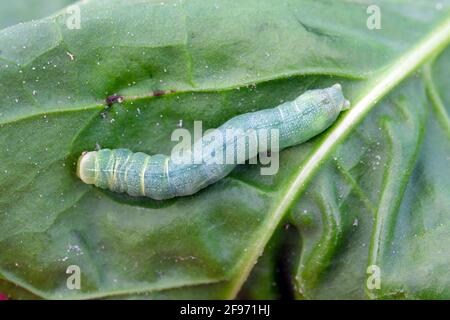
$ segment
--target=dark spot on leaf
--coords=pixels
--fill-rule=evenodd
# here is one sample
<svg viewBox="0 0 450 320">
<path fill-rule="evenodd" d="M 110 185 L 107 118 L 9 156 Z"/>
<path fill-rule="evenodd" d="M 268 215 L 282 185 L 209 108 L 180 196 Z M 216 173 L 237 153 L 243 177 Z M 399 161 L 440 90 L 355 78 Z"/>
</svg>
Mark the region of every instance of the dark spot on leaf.
<svg viewBox="0 0 450 320">
<path fill-rule="evenodd" d="M 153 96 L 155 96 L 155 97 L 164 95 L 168 92 L 161 90 L 155 90 L 157 91 L 153 91 Z"/>
<path fill-rule="evenodd" d="M 114 95 L 107 97 L 105 101 L 108 106 L 110 106 L 115 103 L 122 103 L 124 99 L 123 96 L 117 95 Z"/>
</svg>

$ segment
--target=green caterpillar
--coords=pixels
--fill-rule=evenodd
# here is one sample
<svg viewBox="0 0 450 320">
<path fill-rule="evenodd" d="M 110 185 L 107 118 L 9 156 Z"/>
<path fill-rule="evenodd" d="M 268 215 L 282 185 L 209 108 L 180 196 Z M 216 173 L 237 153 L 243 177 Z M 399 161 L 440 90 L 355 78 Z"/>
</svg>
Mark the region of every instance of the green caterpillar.
<svg viewBox="0 0 450 320">
<path fill-rule="evenodd" d="M 182 196 L 191 195 L 203 188 L 221 179 L 230 173 L 236 165 L 210 162 L 200 163 L 179 163 L 168 156 L 159 154 L 151 156 L 140 152 L 134 153 L 127 149 L 102 149 L 98 151 L 83 152 L 78 161 L 77 168 L 77 175 L 85 184 L 93 184 L 98 187 L 116 192 L 125 192 L 132 196 L 144 196 L 159 200 Z M 257 133 L 269 129 L 279 131 L 279 150 L 302 143 L 327 129 L 336 119 L 341 111 L 350 108 L 350 102 L 345 99 L 340 85 L 336 84 L 331 87 L 323 89 L 309 90 L 294 100 L 280 105 L 274 108 L 240 115 L 229 120 L 217 129 L 219 133 L 224 133 L 228 129 L 238 129 L 244 133 L 253 130 Z M 211 158 L 211 152 L 217 154 L 235 148 L 235 140 L 229 140 L 213 143 L 208 140 L 208 134 L 194 144 L 193 153 L 186 155 L 191 159 L 198 157 L 197 150 L 209 150 L 200 155 L 204 158 Z M 266 147 L 258 152 L 270 151 L 270 146 Z"/>
</svg>

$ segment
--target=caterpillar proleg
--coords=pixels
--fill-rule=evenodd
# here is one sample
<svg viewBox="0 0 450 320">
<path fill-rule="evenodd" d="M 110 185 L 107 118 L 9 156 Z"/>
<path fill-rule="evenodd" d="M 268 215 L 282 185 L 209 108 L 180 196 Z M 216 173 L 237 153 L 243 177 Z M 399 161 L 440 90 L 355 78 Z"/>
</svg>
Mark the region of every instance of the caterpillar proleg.
<svg viewBox="0 0 450 320">
<path fill-rule="evenodd" d="M 230 173 L 236 165 L 227 163 L 179 163 L 168 156 L 159 154 L 151 156 L 140 152 L 134 153 L 127 149 L 102 149 L 97 151 L 85 152 L 79 157 L 77 168 L 77 175 L 85 183 L 116 192 L 125 192 L 132 196 L 144 196 L 159 200 L 182 196 L 191 195 L 203 188 L 221 179 Z M 239 115 L 230 119 L 217 129 L 220 133 L 228 129 L 239 129 L 244 133 L 252 129 L 257 133 L 263 130 L 273 129 L 278 131 L 279 144 L 279 150 L 304 142 L 324 131 L 335 121 L 341 111 L 350 108 L 350 102 L 344 98 L 341 86 L 335 83 L 332 87 L 307 91 L 292 101 L 283 103 L 277 107 Z M 193 154 L 189 154 L 187 158 L 196 158 L 196 153 L 196 144 L 208 145 L 208 153 L 221 153 L 228 149 L 233 148 L 230 144 L 235 142 L 226 139 L 219 142 L 204 142 L 209 139 L 201 139 L 194 143 Z M 270 145 L 267 145 L 266 149 L 258 152 L 270 151 Z"/>
</svg>

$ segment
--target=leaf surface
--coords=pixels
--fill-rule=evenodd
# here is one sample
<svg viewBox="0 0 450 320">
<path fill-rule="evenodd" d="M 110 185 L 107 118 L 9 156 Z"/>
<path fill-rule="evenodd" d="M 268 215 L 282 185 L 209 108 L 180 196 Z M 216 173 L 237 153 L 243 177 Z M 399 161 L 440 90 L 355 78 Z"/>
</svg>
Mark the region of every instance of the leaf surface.
<svg viewBox="0 0 450 320">
<path fill-rule="evenodd" d="M 0 274 L 9 285 L 14 284 L 42 298 L 234 298 L 248 279 L 247 287 L 266 285 L 271 277 L 248 276 L 281 222 L 289 221 L 299 233 L 298 245 L 288 246 L 296 261 L 291 263 L 293 292 L 299 298 L 449 297 L 448 255 L 446 251 L 449 187 L 446 163 L 449 157 L 448 84 L 448 49 L 430 64 L 430 59 L 444 50 L 450 39 L 449 1 L 411 1 L 375 1 L 382 11 L 382 30 L 369 30 L 366 25 L 368 3 L 348 1 L 203 1 L 95 0 L 81 4 L 81 30 L 67 29 L 65 13 L 0 30 Z M 75 161 L 83 150 L 124 147 L 149 153 L 169 153 L 174 144 L 169 137 L 180 121 L 191 131 L 194 120 L 202 120 L 204 129 L 216 127 L 237 114 L 271 107 L 292 99 L 308 89 L 324 87 L 340 81 L 353 106 L 328 132 L 304 144 L 281 152 L 280 170 L 276 176 L 261 176 L 257 166 L 240 166 L 228 177 L 192 196 L 165 201 L 135 199 L 85 185 L 75 177 Z M 75 263 L 82 271 L 82 290 L 68 290 L 66 268 Z M 366 289 L 367 266 L 378 265 L 382 275 L 381 290 Z M 275 269 L 274 250 L 267 250 L 259 266 Z M 125 95 L 125 102 L 106 109 L 105 99 L 112 95 Z M 154 98 L 148 95 L 155 90 L 172 90 L 176 92 Z"/>
</svg>

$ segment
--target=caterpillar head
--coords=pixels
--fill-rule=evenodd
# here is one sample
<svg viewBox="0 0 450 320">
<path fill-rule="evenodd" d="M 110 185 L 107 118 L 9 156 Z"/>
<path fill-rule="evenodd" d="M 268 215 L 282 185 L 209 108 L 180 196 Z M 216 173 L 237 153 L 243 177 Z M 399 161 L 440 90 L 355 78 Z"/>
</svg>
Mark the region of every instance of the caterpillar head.
<svg viewBox="0 0 450 320">
<path fill-rule="evenodd" d="M 79 158 L 77 164 L 77 172 L 76 170 L 77 175 L 84 183 L 89 184 L 94 184 L 96 180 L 96 160 L 97 154 L 96 150 L 91 152 L 83 152 Z"/>
</svg>

